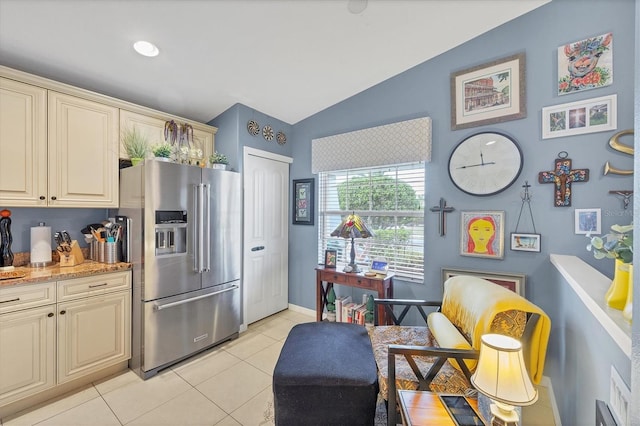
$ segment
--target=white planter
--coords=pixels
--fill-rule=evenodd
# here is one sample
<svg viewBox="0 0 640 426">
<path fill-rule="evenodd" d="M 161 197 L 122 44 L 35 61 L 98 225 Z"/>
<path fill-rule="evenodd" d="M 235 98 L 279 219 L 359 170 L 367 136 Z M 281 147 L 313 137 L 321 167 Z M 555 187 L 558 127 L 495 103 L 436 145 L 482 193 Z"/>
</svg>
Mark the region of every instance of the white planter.
<svg viewBox="0 0 640 426">
<path fill-rule="evenodd" d="M 214 163 L 210 166 L 214 169 L 225 170 L 227 169 L 227 165 L 226 164 Z"/>
</svg>

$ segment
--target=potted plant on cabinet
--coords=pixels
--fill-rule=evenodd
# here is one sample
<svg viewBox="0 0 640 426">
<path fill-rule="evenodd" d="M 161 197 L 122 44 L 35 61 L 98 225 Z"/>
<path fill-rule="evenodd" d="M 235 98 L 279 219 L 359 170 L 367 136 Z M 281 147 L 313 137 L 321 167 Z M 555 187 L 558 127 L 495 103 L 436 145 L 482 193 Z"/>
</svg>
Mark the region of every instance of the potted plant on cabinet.
<svg viewBox="0 0 640 426">
<path fill-rule="evenodd" d="M 172 148 L 171 144 L 167 143 L 161 143 L 156 145 L 152 149 L 153 154 L 156 158 L 162 161 L 170 161 L 170 157 L 172 153 Z"/>
<path fill-rule="evenodd" d="M 122 143 L 125 150 L 131 161 L 134 166 L 141 162 L 146 157 L 149 152 L 149 148 L 146 136 L 143 134 L 138 132 L 134 126 L 132 129 L 124 129 L 122 135 Z"/>
<path fill-rule="evenodd" d="M 217 151 L 211 155 L 209 159 L 212 166 L 212 168 L 226 170 L 228 164 L 228 160 L 226 156 L 224 154 L 218 153 Z"/>
</svg>

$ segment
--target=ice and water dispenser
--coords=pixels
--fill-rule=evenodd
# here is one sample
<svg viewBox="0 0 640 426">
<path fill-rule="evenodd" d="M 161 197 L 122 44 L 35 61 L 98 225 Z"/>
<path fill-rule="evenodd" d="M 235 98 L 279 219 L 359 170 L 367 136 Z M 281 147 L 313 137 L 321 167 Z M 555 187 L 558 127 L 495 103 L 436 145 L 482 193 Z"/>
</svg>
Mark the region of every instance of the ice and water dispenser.
<svg viewBox="0 0 640 426">
<path fill-rule="evenodd" d="M 188 226 L 187 215 L 186 211 L 155 211 L 155 254 L 159 256 L 166 255 L 178 254 L 187 252 L 186 244 L 187 226 Z"/>
</svg>

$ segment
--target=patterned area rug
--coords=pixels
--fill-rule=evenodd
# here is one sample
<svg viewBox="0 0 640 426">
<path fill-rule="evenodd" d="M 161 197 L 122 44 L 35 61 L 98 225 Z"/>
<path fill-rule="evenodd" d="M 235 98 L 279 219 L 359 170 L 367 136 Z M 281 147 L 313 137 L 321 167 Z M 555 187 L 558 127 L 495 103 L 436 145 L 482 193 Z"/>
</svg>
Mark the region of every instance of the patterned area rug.
<svg viewBox="0 0 640 426">
<path fill-rule="evenodd" d="M 374 426 L 387 426 L 387 418 L 386 407 L 384 399 L 378 394 L 376 405 L 376 412 L 374 420 Z M 274 419 L 273 402 L 268 402 L 263 414 L 264 415 L 263 420 L 259 424 L 260 426 L 267 425 L 274 425 L 275 423 Z"/>
</svg>

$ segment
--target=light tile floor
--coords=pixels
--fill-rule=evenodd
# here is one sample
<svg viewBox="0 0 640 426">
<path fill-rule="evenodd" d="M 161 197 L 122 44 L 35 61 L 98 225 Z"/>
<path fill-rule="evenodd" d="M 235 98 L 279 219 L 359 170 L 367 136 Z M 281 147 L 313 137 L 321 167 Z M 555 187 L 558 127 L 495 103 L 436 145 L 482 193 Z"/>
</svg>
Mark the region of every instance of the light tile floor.
<svg viewBox="0 0 640 426">
<path fill-rule="evenodd" d="M 0 420 L 0 426 L 36 425 L 41 426 L 104 426 L 138 425 L 247 426 L 273 425 L 272 373 L 289 330 L 296 324 L 313 321 L 315 317 L 288 310 L 277 314 L 252 324 L 239 338 L 211 349 L 178 364 L 145 381 L 130 370 L 87 386 L 82 389 L 31 409 Z M 545 426 L 554 425 L 550 399 L 542 391 L 540 401 L 526 411 L 524 425 Z M 527 419 L 536 419 L 531 424 Z"/>
</svg>

